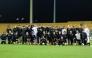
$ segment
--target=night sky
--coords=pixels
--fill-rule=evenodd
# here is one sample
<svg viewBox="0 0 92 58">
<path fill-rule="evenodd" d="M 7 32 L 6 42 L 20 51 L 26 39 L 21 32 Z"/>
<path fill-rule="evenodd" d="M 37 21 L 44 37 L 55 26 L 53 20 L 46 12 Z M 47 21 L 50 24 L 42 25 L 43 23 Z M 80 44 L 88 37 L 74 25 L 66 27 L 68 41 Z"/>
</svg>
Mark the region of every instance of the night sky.
<svg viewBox="0 0 92 58">
<path fill-rule="evenodd" d="M 57 2 L 57 9 L 56 7 L 57 13 L 56 17 L 57 21 L 56 19 L 57 22 L 68 21 L 72 21 L 76 20 L 79 21 L 83 21 L 92 20 L 92 0 L 56 0 Z"/>
<path fill-rule="evenodd" d="M 3 23 L 12 23 L 16 22 L 14 23 L 19 22 L 15 19 L 19 18 L 19 21 L 22 22 L 23 22 L 24 21 L 25 23 L 30 21 L 29 20 L 30 16 L 29 18 L 30 12 L 30 0 L 0 0 L 0 22 Z M 23 21 L 22 21 L 22 20 L 23 20 Z"/>
<path fill-rule="evenodd" d="M 85 21 L 89 20 L 89 22 L 92 18 L 92 0 L 56 0 L 56 22 L 62 22 L 73 21 L 77 20 L 75 21 Z M 30 14 L 30 0 L 0 0 L 0 22 L 5 23 L 12 23 L 16 22 L 14 23 L 18 22 L 16 19 L 19 18 L 19 22 L 22 22 L 29 23 L 30 17 L 29 18 Z M 42 23 L 52 23 L 53 21 L 53 8 L 54 10 L 53 6 L 54 0 L 33 0 L 33 22 Z M 23 21 L 21 20 L 22 18 L 23 20 Z"/>
</svg>

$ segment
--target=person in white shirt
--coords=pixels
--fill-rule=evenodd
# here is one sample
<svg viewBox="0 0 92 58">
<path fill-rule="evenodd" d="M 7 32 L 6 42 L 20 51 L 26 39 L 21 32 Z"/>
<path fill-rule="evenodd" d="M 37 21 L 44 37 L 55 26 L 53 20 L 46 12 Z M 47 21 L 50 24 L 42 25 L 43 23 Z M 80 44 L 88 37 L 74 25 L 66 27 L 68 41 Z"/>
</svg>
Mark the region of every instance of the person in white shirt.
<svg viewBox="0 0 92 58">
<path fill-rule="evenodd" d="M 65 25 L 62 30 L 62 35 L 63 35 L 65 31 L 67 34 L 67 30 L 65 29 Z"/>
<path fill-rule="evenodd" d="M 74 42 L 75 42 L 74 45 L 76 45 L 76 40 L 80 46 L 81 44 L 81 36 L 78 30 L 76 30 L 76 32 Z"/>
<path fill-rule="evenodd" d="M 35 41 L 37 44 L 37 30 L 38 28 L 35 24 L 33 28 L 32 27 L 33 33 L 35 36 L 36 37 Z"/>
<path fill-rule="evenodd" d="M 89 40 L 90 33 L 89 29 L 86 25 L 84 27 L 84 31 L 87 35 L 87 44 L 91 45 L 90 44 L 90 38 Z"/>
</svg>

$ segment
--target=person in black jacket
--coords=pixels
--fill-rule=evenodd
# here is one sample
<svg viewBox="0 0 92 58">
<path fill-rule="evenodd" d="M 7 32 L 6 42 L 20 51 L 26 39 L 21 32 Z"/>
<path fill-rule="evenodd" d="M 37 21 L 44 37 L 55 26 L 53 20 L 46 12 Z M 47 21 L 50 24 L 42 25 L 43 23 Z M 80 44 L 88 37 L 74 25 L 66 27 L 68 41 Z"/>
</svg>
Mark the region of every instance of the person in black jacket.
<svg viewBox="0 0 92 58">
<path fill-rule="evenodd" d="M 53 32 L 52 38 L 52 42 L 55 46 L 56 39 L 56 35 L 55 32 Z"/>
<path fill-rule="evenodd" d="M 69 36 L 68 42 L 71 42 L 71 43 L 72 46 L 74 42 L 73 41 L 74 37 L 75 39 L 75 34 L 71 33 L 73 32 L 71 30 L 68 36 Z M 70 44 L 70 43 L 69 43 L 69 44 Z"/>
<path fill-rule="evenodd" d="M 82 33 L 82 29 L 83 30 L 81 26 L 80 25 L 78 29 L 79 33 Z"/>
<path fill-rule="evenodd" d="M 43 35 L 42 38 L 40 40 L 40 45 L 47 45 L 47 40 Z"/>
<path fill-rule="evenodd" d="M 29 44 L 31 44 L 30 41 L 30 36 L 27 31 L 26 34 L 24 36 L 24 43 L 25 45 L 28 41 Z"/>
<path fill-rule="evenodd" d="M 19 39 L 18 32 L 17 32 L 13 34 L 13 42 L 14 44 L 19 43 Z"/>
<path fill-rule="evenodd" d="M 17 27 L 15 25 L 13 29 L 13 34 L 17 32 L 18 32 Z"/>
<path fill-rule="evenodd" d="M 65 31 L 63 35 L 64 43 L 66 45 L 68 45 L 68 37 L 66 31 Z"/>
<path fill-rule="evenodd" d="M 87 35 L 84 31 L 84 29 L 81 34 L 82 45 L 86 45 L 87 43 Z"/>
<path fill-rule="evenodd" d="M 26 33 L 26 29 L 24 25 L 22 28 L 22 33 L 21 31 L 22 37 L 22 44 L 24 44 L 25 38 L 24 40 L 24 36 Z"/>
<path fill-rule="evenodd" d="M 40 41 L 42 34 L 43 36 L 43 32 L 41 28 L 40 27 L 37 33 L 37 43 L 39 43 L 39 39 Z"/>
<path fill-rule="evenodd" d="M 58 41 L 58 45 L 60 46 L 61 44 L 61 46 L 64 45 L 64 41 L 63 36 L 61 36 Z"/>
<path fill-rule="evenodd" d="M 52 44 L 52 40 L 50 32 L 48 32 L 47 35 L 47 37 L 46 37 L 49 42 L 49 44 Z"/>
<path fill-rule="evenodd" d="M 10 30 L 12 33 L 12 30 L 9 25 L 6 30 L 7 30 L 7 32 L 8 34 Z"/>
<path fill-rule="evenodd" d="M 13 35 L 10 30 L 8 34 L 7 33 L 8 40 L 8 44 L 11 44 L 12 42 Z"/>
<path fill-rule="evenodd" d="M 6 44 L 6 40 L 7 36 L 5 32 L 3 32 L 3 34 L 1 36 L 1 44 Z"/>
<path fill-rule="evenodd" d="M 30 41 L 32 45 L 34 42 L 35 38 L 36 38 L 34 34 L 32 33 L 30 37 L 31 37 Z"/>
</svg>

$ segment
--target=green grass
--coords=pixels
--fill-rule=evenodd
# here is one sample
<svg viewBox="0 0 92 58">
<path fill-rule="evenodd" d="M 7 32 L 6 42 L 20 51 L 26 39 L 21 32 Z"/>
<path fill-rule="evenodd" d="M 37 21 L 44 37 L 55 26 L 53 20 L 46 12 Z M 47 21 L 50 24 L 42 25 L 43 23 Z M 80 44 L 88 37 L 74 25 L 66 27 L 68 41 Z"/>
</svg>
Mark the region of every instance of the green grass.
<svg viewBox="0 0 92 58">
<path fill-rule="evenodd" d="M 7 45 L 1 45 L 0 43 L 0 58 L 92 58 L 92 48 L 89 46 L 52 46 L 54 45 L 50 46 L 46 46 L 34 45 L 16 45 L 18 44 L 14 45 L 10 45 L 6 44 Z"/>
</svg>

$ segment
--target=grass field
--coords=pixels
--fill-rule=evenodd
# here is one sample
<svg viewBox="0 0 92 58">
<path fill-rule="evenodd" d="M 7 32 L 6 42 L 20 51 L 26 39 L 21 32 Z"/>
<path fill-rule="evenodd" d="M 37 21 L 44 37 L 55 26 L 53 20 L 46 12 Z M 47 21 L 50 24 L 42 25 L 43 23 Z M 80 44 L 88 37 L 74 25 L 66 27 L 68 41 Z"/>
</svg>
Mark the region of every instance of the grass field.
<svg viewBox="0 0 92 58">
<path fill-rule="evenodd" d="M 53 46 L 47 46 L 33 45 L 16 45 L 18 44 L 14 45 L 10 45 L 6 44 L 7 45 L 1 45 L 0 43 L 0 58 L 92 58 L 92 47 L 88 46 L 57 46 L 51 45 Z"/>
</svg>

